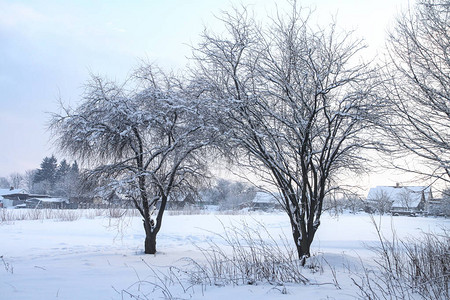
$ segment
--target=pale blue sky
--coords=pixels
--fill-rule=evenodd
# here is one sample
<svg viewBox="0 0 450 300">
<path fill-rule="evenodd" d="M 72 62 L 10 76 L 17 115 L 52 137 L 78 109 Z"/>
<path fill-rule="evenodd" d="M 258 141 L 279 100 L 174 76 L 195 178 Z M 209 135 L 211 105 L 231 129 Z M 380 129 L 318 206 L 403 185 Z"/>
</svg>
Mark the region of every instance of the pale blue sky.
<svg viewBox="0 0 450 300">
<path fill-rule="evenodd" d="M 46 0 L 12 1 L 0 0 L 0 176 L 7 176 L 13 172 L 22 173 L 27 170 L 37 168 L 44 157 L 56 153 L 49 142 L 49 136 L 46 127 L 49 112 L 57 110 L 57 100 L 60 96 L 63 101 L 75 103 L 79 97 L 83 83 L 89 78 L 89 72 L 106 75 L 111 78 L 122 79 L 138 62 L 139 58 L 144 58 L 170 68 L 182 68 L 187 62 L 186 57 L 191 53 L 188 44 L 195 43 L 204 25 L 214 28 L 218 23 L 212 14 L 220 15 L 220 10 L 229 8 L 231 3 L 243 3 L 255 9 L 258 18 L 262 18 L 273 9 L 275 1 L 279 6 L 286 2 L 270 0 L 217 1 L 197 0 L 181 0 L 77 1 Z M 316 8 L 315 18 L 320 22 L 328 23 L 332 15 L 337 15 L 338 26 L 348 29 L 355 29 L 357 36 L 364 37 L 371 48 L 369 53 L 373 54 L 383 45 L 386 30 L 400 7 L 408 5 L 408 0 L 350 0 L 334 1 L 309 0 L 298 2 L 305 6 L 312 6 Z"/>
</svg>

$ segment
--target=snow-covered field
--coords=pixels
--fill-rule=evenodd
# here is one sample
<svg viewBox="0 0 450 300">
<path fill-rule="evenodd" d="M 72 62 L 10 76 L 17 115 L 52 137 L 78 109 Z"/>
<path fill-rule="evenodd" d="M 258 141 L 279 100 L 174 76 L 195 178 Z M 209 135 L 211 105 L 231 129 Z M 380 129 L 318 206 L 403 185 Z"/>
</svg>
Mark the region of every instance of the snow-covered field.
<svg viewBox="0 0 450 300">
<path fill-rule="evenodd" d="M 181 272 L 177 277 L 169 272 L 171 266 L 185 268 L 189 257 L 200 263 L 205 259 L 198 247 L 207 246 L 207 241 L 211 239 L 220 244 L 222 240 L 214 233 L 223 233 L 224 227 L 231 223 L 237 226 L 243 221 L 254 227 L 260 226 L 259 222 L 263 223 L 272 236 L 278 239 L 283 232 L 291 243 L 289 224 L 284 212 L 271 214 L 233 215 L 204 214 L 200 215 L 166 215 L 157 242 L 158 253 L 154 255 L 143 255 L 144 231 L 140 217 L 127 217 L 121 220 L 97 216 L 84 216 L 75 221 L 41 220 L 25 220 L 0 223 L 0 299 L 162 299 L 171 297 L 175 299 L 284 299 L 347 299 L 358 299 L 358 289 L 352 282 L 351 278 L 358 278 L 356 274 L 361 260 L 370 265 L 373 254 L 365 246 L 377 243 L 377 235 L 369 216 L 365 214 L 345 214 L 338 217 L 324 216 L 312 247 L 315 256 L 308 262 L 316 267 L 314 271 L 306 267 L 303 274 L 310 280 L 309 284 L 289 284 L 278 286 L 263 281 L 252 285 L 228 286 L 191 285 Z M 384 235 L 390 236 L 394 227 L 398 236 L 418 235 L 422 232 L 437 231 L 450 226 L 449 219 L 416 217 L 396 217 L 384 216 L 374 218 L 380 224 Z"/>
</svg>

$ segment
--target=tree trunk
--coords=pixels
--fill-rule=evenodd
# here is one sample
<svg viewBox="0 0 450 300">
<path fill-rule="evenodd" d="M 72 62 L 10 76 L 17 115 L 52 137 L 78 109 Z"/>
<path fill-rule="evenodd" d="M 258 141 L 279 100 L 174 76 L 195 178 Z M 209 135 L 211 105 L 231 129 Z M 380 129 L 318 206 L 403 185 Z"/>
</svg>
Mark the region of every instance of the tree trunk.
<svg viewBox="0 0 450 300">
<path fill-rule="evenodd" d="M 306 262 L 306 258 L 310 257 L 310 246 L 311 244 L 309 240 L 308 236 L 302 236 L 301 231 L 302 233 L 302 229 L 299 224 L 295 224 L 294 222 L 291 222 L 293 237 L 296 247 L 298 255 L 299 260 L 301 261 L 301 265 L 304 266 Z"/>
<path fill-rule="evenodd" d="M 146 234 L 144 246 L 144 250 L 145 254 L 156 254 L 156 237 L 161 227 L 163 214 L 166 206 L 167 200 L 167 196 L 161 196 L 161 203 L 155 222 L 147 212 L 146 217 L 144 217 L 143 224 Z"/>
<path fill-rule="evenodd" d="M 151 225 L 151 221 L 147 221 L 145 219 L 143 223 L 146 235 L 146 236 L 144 244 L 144 253 L 147 254 L 156 254 L 156 238 L 158 231 Z"/>
<path fill-rule="evenodd" d="M 309 258 L 310 256 L 310 249 L 311 243 L 310 243 L 308 238 L 304 239 L 299 247 L 297 247 L 298 254 L 301 261 L 301 265 L 304 266 L 306 262 L 306 258 Z"/>
<path fill-rule="evenodd" d="M 145 254 L 156 254 L 156 237 L 157 233 L 155 232 L 151 232 L 146 234 L 144 249 L 145 247 Z"/>
</svg>

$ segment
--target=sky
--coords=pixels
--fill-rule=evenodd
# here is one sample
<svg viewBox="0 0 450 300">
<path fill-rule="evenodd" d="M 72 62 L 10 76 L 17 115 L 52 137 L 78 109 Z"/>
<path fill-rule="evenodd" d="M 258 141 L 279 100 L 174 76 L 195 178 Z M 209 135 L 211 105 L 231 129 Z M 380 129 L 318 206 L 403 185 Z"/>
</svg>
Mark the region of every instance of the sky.
<svg viewBox="0 0 450 300">
<path fill-rule="evenodd" d="M 58 112 L 59 100 L 72 105 L 77 103 L 83 90 L 83 85 L 92 73 L 121 81 L 142 59 L 156 63 L 164 68 L 181 69 L 187 64 L 191 49 L 189 45 L 195 45 L 204 27 L 214 31 L 220 24 L 216 18 L 222 10 L 230 9 L 232 5 L 243 4 L 254 10 L 256 18 L 261 19 L 274 10 L 274 3 L 281 7 L 289 2 L 270 0 L 164 0 L 122 0 L 86 0 L 74 1 L 46 0 L 14 1 L 0 0 L 0 177 L 6 177 L 12 173 L 19 173 L 38 168 L 43 158 L 54 154 L 61 159 L 53 145 L 47 127 L 51 112 Z M 334 0 L 307 0 L 298 2 L 303 6 L 315 8 L 314 21 L 326 26 L 332 17 L 336 17 L 338 26 L 346 30 L 355 30 L 355 36 L 364 38 L 369 47 L 367 53 L 372 56 L 379 52 L 383 46 L 387 30 L 400 10 L 408 5 L 408 0 Z"/>
</svg>

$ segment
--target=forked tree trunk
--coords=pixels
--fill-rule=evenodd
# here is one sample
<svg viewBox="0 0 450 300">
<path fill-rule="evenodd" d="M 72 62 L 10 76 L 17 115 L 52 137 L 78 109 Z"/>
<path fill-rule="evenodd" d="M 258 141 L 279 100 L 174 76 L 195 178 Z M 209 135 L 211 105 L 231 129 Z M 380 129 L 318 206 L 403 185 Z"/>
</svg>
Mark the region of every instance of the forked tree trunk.
<svg viewBox="0 0 450 300">
<path fill-rule="evenodd" d="M 163 216 L 167 201 L 167 196 L 163 195 L 161 198 L 160 207 L 155 221 L 153 221 L 149 215 L 145 218 L 143 223 L 146 234 L 144 245 L 144 249 L 145 254 L 156 254 L 156 238 L 159 231 L 161 227 L 162 221 Z"/>
<path fill-rule="evenodd" d="M 298 255 L 299 260 L 301 261 L 301 265 L 304 266 L 306 262 L 306 258 L 310 257 L 310 247 L 311 243 L 309 237 L 305 234 L 301 235 L 302 229 L 300 224 L 295 224 L 295 223 L 291 221 L 292 232 L 294 241 Z"/>
<path fill-rule="evenodd" d="M 299 210 L 295 210 L 294 212 L 287 211 L 290 220 L 294 242 L 295 244 L 299 260 L 301 261 L 301 265 L 304 266 L 306 262 L 306 259 L 310 257 L 310 248 L 312 243 L 314 239 L 315 234 L 320 224 L 320 220 L 318 216 L 313 216 L 311 212 L 309 219 L 305 220 L 304 217 L 299 212 Z"/>
</svg>

